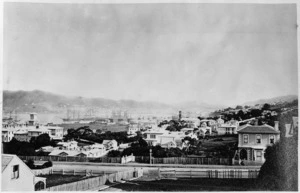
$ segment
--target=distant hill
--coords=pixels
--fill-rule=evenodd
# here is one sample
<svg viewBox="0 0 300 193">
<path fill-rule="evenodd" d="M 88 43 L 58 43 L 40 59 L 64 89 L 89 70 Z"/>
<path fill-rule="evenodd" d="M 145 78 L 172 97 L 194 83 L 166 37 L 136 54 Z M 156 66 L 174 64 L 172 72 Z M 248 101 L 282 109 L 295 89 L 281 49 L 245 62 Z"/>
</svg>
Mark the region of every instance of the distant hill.
<svg viewBox="0 0 300 193">
<path fill-rule="evenodd" d="M 3 93 L 3 108 L 4 112 L 8 112 L 16 110 L 18 112 L 25 112 L 52 113 L 59 113 L 66 112 L 67 109 L 75 107 L 92 108 L 122 109 L 136 111 L 157 112 L 155 111 L 172 112 L 177 113 L 178 110 L 189 111 L 209 112 L 217 109 L 221 107 L 215 105 L 211 105 L 203 103 L 199 103 L 191 102 L 172 105 L 156 102 L 146 101 L 148 102 L 143 102 L 132 100 L 113 100 L 101 98 L 70 97 L 38 90 L 30 91 L 7 91 L 6 89 Z"/>
<path fill-rule="evenodd" d="M 286 102 L 288 103 L 298 99 L 298 96 L 296 95 L 285 95 L 287 96 L 282 96 L 266 99 L 261 99 L 257 100 L 244 103 L 243 105 L 249 105 L 264 104 L 266 103 L 271 104 L 286 103 Z"/>
<path fill-rule="evenodd" d="M 130 100 L 121 100 L 119 101 L 101 98 L 95 98 L 73 97 L 68 97 L 51 93 L 38 90 L 32 91 L 3 91 L 3 107 L 4 111 L 11 111 L 16 110 L 19 112 L 29 112 L 33 111 L 38 112 L 58 112 L 63 111 L 69 108 L 76 107 L 83 107 L 87 108 L 91 107 L 100 108 L 119 108 L 123 109 L 150 108 L 150 109 L 157 108 L 170 108 L 170 106 L 165 104 L 152 102 L 141 102 Z"/>
</svg>

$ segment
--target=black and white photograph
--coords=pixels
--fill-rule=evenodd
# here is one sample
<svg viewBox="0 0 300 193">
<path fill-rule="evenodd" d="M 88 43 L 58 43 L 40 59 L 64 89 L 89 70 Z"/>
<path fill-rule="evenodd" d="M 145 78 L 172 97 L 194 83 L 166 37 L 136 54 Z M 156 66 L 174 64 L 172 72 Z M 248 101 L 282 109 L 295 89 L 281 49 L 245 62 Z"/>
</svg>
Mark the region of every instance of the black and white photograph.
<svg viewBox="0 0 300 193">
<path fill-rule="evenodd" d="M 5 0 L 0 5 L 1 21 L 0 56 L 1 120 L 2 130 L 1 153 L 1 191 L 45 191 L 160 192 L 287 191 L 298 191 L 298 145 L 299 41 L 299 1 L 268 1 L 192 0 L 188 1 L 174 0 L 153 1 L 115 0 L 30 0 Z"/>
</svg>

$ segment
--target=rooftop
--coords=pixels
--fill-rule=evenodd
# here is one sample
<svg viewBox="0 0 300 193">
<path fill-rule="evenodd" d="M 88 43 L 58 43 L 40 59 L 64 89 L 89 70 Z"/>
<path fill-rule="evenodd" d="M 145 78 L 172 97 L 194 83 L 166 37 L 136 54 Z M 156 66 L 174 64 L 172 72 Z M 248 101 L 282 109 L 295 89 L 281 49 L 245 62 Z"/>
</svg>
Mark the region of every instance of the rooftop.
<svg viewBox="0 0 300 193">
<path fill-rule="evenodd" d="M 13 159 L 13 155 L 2 155 L 2 173 L 4 171 L 7 166 L 11 161 Z"/>
<path fill-rule="evenodd" d="M 239 131 L 238 129 L 238 133 L 257 133 L 274 134 L 279 134 L 280 132 L 281 131 L 277 131 L 272 127 L 271 126 L 264 124 L 266 125 L 256 126 L 246 125 L 245 127 L 240 129 Z"/>
</svg>

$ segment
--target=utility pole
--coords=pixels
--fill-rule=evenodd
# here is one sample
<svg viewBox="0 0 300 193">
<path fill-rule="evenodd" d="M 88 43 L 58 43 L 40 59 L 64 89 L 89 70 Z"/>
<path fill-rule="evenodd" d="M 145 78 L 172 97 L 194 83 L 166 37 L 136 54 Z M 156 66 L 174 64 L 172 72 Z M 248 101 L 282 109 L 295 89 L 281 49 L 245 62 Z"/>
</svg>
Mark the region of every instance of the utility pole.
<svg viewBox="0 0 300 193">
<path fill-rule="evenodd" d="M 152 149 L 150 147 L 150 165 L 152 162 Z"/>
</svg>

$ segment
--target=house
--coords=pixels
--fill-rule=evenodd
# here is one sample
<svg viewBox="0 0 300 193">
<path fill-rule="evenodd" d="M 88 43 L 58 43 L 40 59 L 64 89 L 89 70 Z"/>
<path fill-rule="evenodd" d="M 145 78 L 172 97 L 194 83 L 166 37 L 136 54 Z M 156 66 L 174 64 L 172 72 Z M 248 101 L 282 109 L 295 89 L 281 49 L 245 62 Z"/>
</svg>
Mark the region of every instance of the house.
<svg viewBox="0 0 300 193">
<path fill-rule="evenodd" d="M 60 156 L 64 157 L 68 156 L 75 157 L 86 157 L 86 155 L 85 154 L 81 154 L 81 152 L 77 150 L 64 150 L 56 149 L 52 151 L 49 155 L 50 156 Z"/>
<path fill-rule="evenodd" d="M 51 139 L 62 140 L 64 132 L 62 127 L 48 125 L 44 126 L 45 125 L 38 124 L 37 114 L 35 113 L 30 113 L 30 118 L 26 123 L 22 124 L 18 123 L 10 124 L 2 124 L 2 137 L 3 141 L 9 142 L 14 136 L 18 141 L 25 141 L 29 142 L 32 137 L 36 137 L 40 135 L 45 133 L 49 135 Z"/>
<path fill-rule="evenodd" d="M 118 149 L 118 145 L 116 140 L 103 140 L 103 143 L 101 143 L 105 146 L 106 150 L 117 150 Z"/>
<path fill-rule="evenodd" d="M 49 155 L 50 156 L 59 156 L 68 157 L 66 156 L 75 157 L 90 157 L 97 158 L 103 156 L 107 153 L 105 146 L 102 144 L 95 144 L 81 148 L 80 149 L 77 145 L 77 142 L 73 141 L 69 142 L 60 142 L 58 143 L 60 147 L 57 149 L 53 149 Z"/>
<path fill-rule="evenodd" d="M 267 146 L 272 145 L 277 141 L 279 140 L 280 136 L 280 132 L 278 126 L 278 121 L 275 121 L 275 127 L 271 127 L 271 126 L 265 124 L 260 126 L 256 125 L 255 126 L 247 125 L 243 126 L 242 128 L 238 130 L 238 151 L 239 159 L 242 160 L 253 161 L 263 163 L 265 160 L 264 156 L 264 152 L 267 147 Z"/>
<path fill-rule="evenodd" d="M 159 143 L 160 138 L 158 137 L 164 134 L 166 132 L 161 130 L 160 132 L 159 130 L 155 131 L 151 130 L 152 131 L 147 131 L 144 133 L 146 136 L 146 138 L 144 139 L 149 145 L 153 145 L 154 146 Z"/>
<path fill-rule="evenodd" d="M 130 124 L 130 126 L 128 128 L 127 134 L 130 135 L 136 135 L 136 132 L 140 130 L 139 129 L 138 124 Z"/>
<path fill-rule="evenodd" d="M 193 133 L 194 129 L 195 128 L 183 128 L 179 131 L 186 133 Z"/>
<path fill-rule="evenodd" d="M 16 130 L 15 128 L 11 128 L 5 127 L 3 128 L 2 129 L 2 142 L 10 142 L 14 136 L 14 134 Z"/>
<path fill-rule="evenodd" d="M 27 138 L 28 136 L 29 140 L 33 137 L 37 137 L 42 134 L 48 134 L 50 137 L 50 131 L 47 129 L 41 126 L 38 126 L 37 124 L 37 126 L 29 128 L 30 129 L 27 129 L 28 134 Z"/>
<path fill-rule="evenodd" d="M 177 147 L 177 143 L 174 141 L 171 141 L 161 144 L 161 147 L 164 148 L 169 148 L 167 149 L 172 148 L 176 148 Z"/>
<path fill-rule="evenodd" d="M 21 129 L 23 130 L 19 130 L 15 132 L 14 133 L 14 138 L 18 140 L 19 141 L 24 141 L 29 142 L 30 140 L 30 138 L 28 138 L 28 131 L 26 130 Z"/>
<path fill-rule="evenodd" d="M 185 121 L 187 124 L 189 128 L 195 128 L 199 126 L 200 122 L 201 121 L 197 118 L 182 118 L 181 120 Z"/>
<path fill-rule="evenodd" d="M 9 154 L 2 154 L 2 166 L 1 187 L 1 191 L 34 191 L 36 190 L 35 186 L 38 185 L 42 185 L 43 190 L 46 186 L 46 178 L 36 177 L 29 167 L 21 160 L 18 156 Z"/>
<path fill-rule="evenodd" d="M 63 139 L 64 131 L 63 127 L 55 126 L 46 126 L 46 130 L 47 128 L 50 132 L 50 134 L 49 134 L 51 138 L 57 140 L 61 140 Z"/>
<path fill-rule="evenodd" d="M 206 136 L 204 135 L 211 135 L 212 131 L 212 128 L 209 126 L 207 126 L 212 124 L 208 122 L 211 122 L 209 121 L 205 121 L 205 122 L 203 121 L 198 129 L 198 131 L 195 131 L 199 134 L 198 135 Z"/>
<path fill-rule="evenodd" d="M 237 134 L 237 129 L 239 125 L 239 122 L 235 120 L 232 120 L 225 123 L 219 124 L 218 123 L 218 127 L 216 129 L 218 133 L 218 135 L 233 134 Z"/>
<path fill-rule="evenodd" d="M 158 141 L 158 143 L 162 145 L 162 144 L 166 144 L 166 143 L 171 141 L 174 142 L 177 140 L 181 140 L 187 136 L 182 132 L 169 132 L 164 134 L 158 137 L 161 138 Z"/>
<path fill-rule="evenodd" d="M 74 141 L 70 141 L 66 142 L 59 142 L 57 145 L 59 149 L 64 150 L 76 150 L 80 147 L 78 147 L 78 142 Z"/>
<path fill-rule="evenodd" d="M 117 150 L 122 151 L 125 149 L 130 147 L 131 145 L 131 143 L 123 143 L 119 145 L 119 149 Z"/>
</svg>

